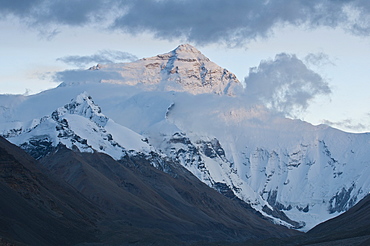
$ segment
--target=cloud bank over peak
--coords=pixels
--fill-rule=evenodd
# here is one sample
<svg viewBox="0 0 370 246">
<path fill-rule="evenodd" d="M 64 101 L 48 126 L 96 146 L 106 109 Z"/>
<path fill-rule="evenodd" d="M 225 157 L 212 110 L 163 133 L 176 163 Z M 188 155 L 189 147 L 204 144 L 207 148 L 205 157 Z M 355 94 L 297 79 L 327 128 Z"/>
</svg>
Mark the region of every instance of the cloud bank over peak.
<svg viewBox="0 0 370 246">
<path fill-rule="evenodd" d="M 288 116 L 294 116 L 307 109 L 311 100 L 315 97 L 321 95 L 329 95 L 331 90 L 327 82 L 318 74 L 306 66 L 303 62 L 294 55 L 283 53 L 276 55 L 274 60 L 261 61 L 258 67 L 250 68 L 249 75 L 245 78 L 246 90 L 246 95 L 265 105 L 273 111 L 283 113 Z"/>
<path fill-rule="evenodd" d="M 331 89 L 328 83 L 322 76 L 311 69 L 308 65 L 321 66 L 329 64 L 333 65 L 328 55 L 323 53 L 313 54 L 308 54 L 302 61 L 293 54 L 281 53 L 276 55 L 274 59 L 266 60 L 261 61 L 258 67 L 254 67 L 250 68 L 248 76 L 243 80 L 246 87 L 243 92 L 238 93 L 248 105 L 259 105 L 267 108 L 273 112 L 296 118 L 307 109 L 314 98 L 318 96 L 327 96 L 331 94 Z M 122 83 L 128 83 L 132 72 L 122 73 L 124 66 L 117 64 L 113 64 L 105 69 L 93 69 L 93 71 L 82 69 L 67 70 L 58 72 L 54 74 L 54 81 L 59 82 L 65 85 L 106 81 L 122 81 Z M 69 56 L 58 58 L 58 60 L 81 67 L 91 62 L 112 63 L 115 59 L 122 60 L 136 60 L 136 57 L 126 52 L 108 51 L 100 51 L 92 55 L 82 56 Z M 142 61 L 152 62 L 155 57 L 132 63 L 128 63 L 128 68 L 137 68 L 139 72 L 145 74 L 143 68 L 149 66 Z M 153 68 L 150 74 L 152 80 L 155 77 Z M 158 75 L 163 74 L 158 70 Z M 176 68 L 180 70 L 183 68 Z"/>
<path fill-rule="evenodd" d="M 2 17 L 15 16 L 24 22 L 44 32 L 45 28 L 57 25 L 68 26 L 81 26 L 93 24 L 105 29 L 117 30 L 135 34 L 145 32 L 153 33 L 156 38 L 171 40 L 179 38 L 197 44 L 223 43 L 227 45 L 237 45 L 244 44 L 253 39 L 261 37 L 267 37 L 272 34 L 275 27 L 283 25 L 303 25 L 309 28 L 323 27 L 342 28 L 356 35 L 370 35 L 370 4 L 368 0 L 354 0 L 350 1 L 332 0 L 313 1 L 299 0 L 278 0 L 256 1 L 234 0 L 227 1 L 217 0 L 210 1 L 188 0 L 175 1 L 163 0 L 159 1 L 149 0 L 134 1 L 102 0 L 91 1 L 87 0 L 66 1 L 60 0 L 34 0 L 30 1 L 18 0 L 11 1 L 0 1 L 0 13 Z"/>
</svg>

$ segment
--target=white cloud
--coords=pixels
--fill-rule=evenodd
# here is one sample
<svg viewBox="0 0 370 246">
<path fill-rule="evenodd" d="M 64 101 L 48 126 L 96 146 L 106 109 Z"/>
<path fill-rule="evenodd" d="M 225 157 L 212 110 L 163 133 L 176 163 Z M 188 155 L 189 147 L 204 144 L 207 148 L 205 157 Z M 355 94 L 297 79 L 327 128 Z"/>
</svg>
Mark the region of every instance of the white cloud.
<svg viewBox="0 0 370 246">
<path fill-rule="evenodd" d="M 68 56 L 62 57 L 57 59 L 57 61 L 61 61 L 67 64 L 73 65 L 79 67 L 83 67 L 91 63 L 102 63 L 102 64 L 118 62 L 130 61 L 134 61 L 138 59 L 136 56 L 127 52 L 118 51 L 110 50 L 101 50 L 103 51 L 98 51 L 96 54 L 84 56 Z"/>
<path fill-rule="evenodd" d="M 320 67 L 328 65 L 335 65 L 334 61 L 326 54 L 322 52 L 318 52 L 320 53 L 311 53 L 307 55 L 304 59 L 305 63 L 311 65 L 311 64 L 315 66 Z"/>
<path fill-rule="evenodd" d="M 341 121 L 337 121 L 323 120 L 322 123 L 325 124 L 330 125 L 330 126 L 342 129 L 344 129 L 352 131 L 360 132 L 365 130 L 368 129 L 369 125 L 367 125 L 360 123 L 353 121 L 355 120 L 349 119 L 345 119 Z"/>
<path fill-rule="evenodd" d="M 246 96 L 259 101 L 275 112 L 280 112 L 290 116 L 295 116 L 309 107 L 309 102 L 315 97 L 319 95 L 329 95 L 331 90 L 328 84 L 321 76 L 310 69 L 299 59 L 294 55 L 283 53 L 276 55 L 274 60 L 261 61 L 258 67 L 251 68 L 249 74 L 245 79 L 246 89 Z"/>
</svg>

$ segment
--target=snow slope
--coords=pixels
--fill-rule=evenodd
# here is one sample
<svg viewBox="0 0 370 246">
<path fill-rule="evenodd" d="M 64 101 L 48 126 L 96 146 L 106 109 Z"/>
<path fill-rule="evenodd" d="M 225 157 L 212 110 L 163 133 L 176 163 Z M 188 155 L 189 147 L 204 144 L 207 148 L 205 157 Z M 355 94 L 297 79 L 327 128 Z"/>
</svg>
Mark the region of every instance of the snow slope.
<svg viewBox="0 0 370 246">
<path fill-rule="evenodd" d="M 182 45 L 171 52 L 131 63 L 100 65 L 86 73 L 105 72 L 109 74 L 119 74 L 117 81 L 108 76 L 99 83 L 65 83 L 60 87 L 27 97 L 1 96 L 0 103 L 6 110 L 0 111 L 0 133 L 11 141 L 25 148 L 33 144 L 45 148 L 61 144 L 84 151 L 100 151 L 119 159 L 129 150 L 140 152 L 156 151 L 180 163 L 206 184 L 225 194 L 232 194 L 249 203 L 257 210 L 277 223 L 302 230 L 306 230 L 349 209 L 370 192 L 370 170 L 370 134 L 353 134 L 340 131 L 324 125 L 314 126 L 305 122 L 283 118 L 270 112 L 262 106 L 253 104 L 241 92 L 242 88 L 234 75 L 216 65 L 190 45 Z M 92 96 L 102 110 L 91 101 Z M 140 139 L 146 138 L 150 145 Z M 74 98 L 70 104 L 65 103 Z"/>
</svg>

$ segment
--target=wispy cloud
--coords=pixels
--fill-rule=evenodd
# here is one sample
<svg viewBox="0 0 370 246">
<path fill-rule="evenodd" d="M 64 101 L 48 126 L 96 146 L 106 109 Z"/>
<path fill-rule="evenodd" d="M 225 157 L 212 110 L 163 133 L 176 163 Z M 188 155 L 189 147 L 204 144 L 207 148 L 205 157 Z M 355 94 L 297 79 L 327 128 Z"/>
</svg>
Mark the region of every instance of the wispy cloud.
<svg viewBox="0 0 370 246">
<path fill-rule="evenodd" d="M 118 51 L 112 50 L 101 50 L 103 51 L 98 51 L 96 54 L 84 56 L 67 56 L 59 58 L 57 58 L 57 61 L 61 61 L 67 64 L 73 65 L 79 67 L 83 67 L 89 64 L 94 63 L 102 63 L 102 64 L 118 62 L 130 61 L 134 61 L 138 59 L 136 56 L 127 52 Z"/>
<path fill-rule="evenodd" d="M 290 116 L 295 116 L 306 109 L 313 98 L 319 95 L 329 95 L 331 90 L 327 82 L 318 74 L 311 70 L 299 59 L 294 55 L 283 53 L 276 55 L 275 60 L 270 60 L 262 61 L 258 67 L 251 68 L 249 74 L 245 79 L 246 87 L 246 96 L 259 101 L 275 112 L 280 112 Z"/>
<path fill-rule="evenodd" d="M 305 63 L 319 67 L 330 65 L 334 66 L 335 64 L 335 62 L 326 54 L 322 52 L 318 52 L 320 53 L 311 53 L 307 55 L 304 59 Z"/>
<path fill-rule="evenodd" d="M 226 2 L 222 0 L 203 1 L 193 0 L 170 1 L 166 0 L 142 0 L 138 1 L 130 0 L 123 1 L 117 0 L 78 0 L 74 1 L 54 0 L 15 0 L 11 1 L 0 1 L 0 19 L 10 15 L 16 16 L 29 25 L 44 30 L 48 27 L 55 31 L 55 25 L 80 26 L 93 24 L 104 28 L 133 33 L 149 32 L 162 39 L 175 39 L 179 38 L 199 44 L 222 43 L 229 45 L 243 44 L 258 37 L 266 37 L 272 34 L 275 27 L 283 25 L 303 25 L 310 28 L 323 26 L 335 28 L 342 28 L 356 35 L 370 35 L 370 2 L 366 0 L 328 0 L 316 1 L 298 0 L 294 1 L 288 0 L 247 1 L 243 0 L 231 0 Z"/>
<path fill-rule="evenodd" d="M 357 131 L 360 132 L 365 130 L 368 129 L 369 126 L 361 123 L 355 122 L 354 120 L 350 119 L 345 119 L 341 121 L 335 121 L 337 122 L 327 120 L 323 120 L 322 123 L 325 124 L 330 125 L 330 126 L 339 128 L 353 131 Z"/>
</svg>

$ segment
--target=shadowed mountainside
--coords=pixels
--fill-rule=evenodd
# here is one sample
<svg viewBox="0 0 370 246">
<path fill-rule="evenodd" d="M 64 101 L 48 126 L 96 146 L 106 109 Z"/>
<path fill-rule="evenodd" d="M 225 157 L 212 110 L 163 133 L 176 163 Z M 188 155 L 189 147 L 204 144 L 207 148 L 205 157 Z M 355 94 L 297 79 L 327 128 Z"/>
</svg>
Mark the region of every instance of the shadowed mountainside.
<svg viewBox="0 0 370 246">
<path fill-rule="evenodd" d="M 204 184 L 182 167 L 173 163 L 167 163 L 171 168 L 171 176 L 153 167 L 148 160 L 141 156 L 128 156 L 119 162 L 104 154 L 79 153 L 60 146 L 51 154 L 37 162 L 20 149 L 1 138 L 0 142 L 1 170 L 1 222 L 0 233 L 2 241 L 30 245 L 74 245 L 80 243 L 87 245 L 94 242 L 106 245 L 176 245 L 205 242 L 235 242 L 252 239 L 262 239 L 272 237 L 285 237 L 301 233 L 271 223 L 262 217 L 242 201 L 229 199 Z"/>
<path fill-rule="evenodd" d="M 97 227 L 94 225 L 101 214 L 100 210 L 89 202 L 76 191 L 61 183 L 58 183 L 48 177 L 40 170 L 37 162 L 22 150 L 15 146 L 9 143 L 4 139 L 0 137 L 0 234 L 1 242 L 6 245 L 5 242 L 21 242 L 30 245 L 69 245 L 81 242 L 92 242 L 97 241 L 96 235 Z"/>
<path fill-rule="evenodd" d="M 324 243 L 332 241 L 343 242 L 343 245 L 370 245 L 370 195 L 368 195 L 357 204 L 346 212 L 334 218 L 322 223 L 315 227 L 306 234 L 310 238 L 315 238 L 315 241 Z"/>
<path fill-rule="evenodd" d="M 366 246 L 370 245 L 370 195 L 367 196 L 346 212 L 336 217 L 322 223 L 318 225 L 305 234 L 298 236 L 294 236 L 290 238 L 280 239 L 273 239 L 271 238 L 266 240 L 251 242 L 251 241 L 241 244 L 232 244 L 236 246 L 239 245 L 270 245 L 281 246 L 294 245 L 327 246 Z"/>
<path fill-rule="evenodd" d="M 135 241 L 140 242 L 153 242 L 153 234 L 173 239 L 175 241 L 188 242 L 211 241 L 237 241 L 254 238 L 283 237 L 298 234 L 298 233 L 280 226 L 273 225 L 240 200 L 233 201 L 210 188 L 195 177 L 181 166 L 174 163 L 167 164 L 171 169 L 171 176 L 153 167 L 148 160 L 140 156 L 130 156 L 118 162 L 107 155 L 99 153 L 93 154 L 74 152 L 61 146 L 57 152 L 41 160 L 42 164 L 54 174 L 64 179 L 88 199 L 99 206 L 107 215 L 112 216 L 108 224 L 113 222 L 131 229 L 136 228 L 147 232 L 148 237 L 139 234 Z M 125 239 L 125 234 L 121 232 L 114 235 L 117 242 Z M 110 243 L 115 243 L 114 238 L 110 237 Z"/>
</svg>

